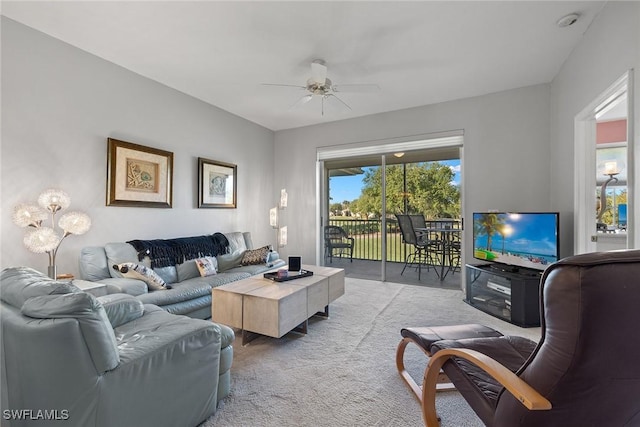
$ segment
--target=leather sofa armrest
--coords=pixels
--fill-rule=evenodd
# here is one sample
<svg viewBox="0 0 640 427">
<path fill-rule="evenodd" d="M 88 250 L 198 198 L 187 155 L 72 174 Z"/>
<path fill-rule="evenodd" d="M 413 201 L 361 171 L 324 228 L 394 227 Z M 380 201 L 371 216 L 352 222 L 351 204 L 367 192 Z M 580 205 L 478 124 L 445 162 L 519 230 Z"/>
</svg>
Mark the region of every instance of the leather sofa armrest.
<svg viewBox="0 0 640 427">
<path fill-rule="evenodd" d="M 48 295 L 29 298 L 23 305 L 21 311 L 24 316 L 39 319 L 55 319 L 68 318 L 75 319 L 83 336 L 97 372 L 102 373 L 114 369 L 120 362 L 115 335 L 103 306 L 92 295 L 81 292 L 58 295 Z"/>
<path fill-rule="evenodd" d="M 97 282 L 106 285 L 107 289 L 107 294 L 111 294 L 122 293 L 137 296 L 148 293 L 148 288 L 146 283 L 141 280 L 130 278 L 107 278 Z"/>
<path fill-rule="evenodd" d="M 114 329 L 119 326 L 142 317 L 145 311 L 142 302 L 133 296 L 125 294 L 114 294 L 103 296 L 97 298 L 103 306 L 106 312 L 108 318 L 111 324 Z"/>
<path fill-rule="evenodd" d="M 425 423 L 428 427 L 439 426 L 439 422 L 437 418 L 435 402 L 436 392 L 436 385 L 441 368 L 447 360 L 453 357 L 458 357 L 466 360 L 479 367 L 499 382 L 503 386 L 523 405 L 531 410 L 549 410 L 552 406 L 548 400 L 510 370 L 492 358 L 475 350 L 457 348 L 439 350 L 431 357 L 424 375 L 422 403 L 423 415 Z"/>
</svg>

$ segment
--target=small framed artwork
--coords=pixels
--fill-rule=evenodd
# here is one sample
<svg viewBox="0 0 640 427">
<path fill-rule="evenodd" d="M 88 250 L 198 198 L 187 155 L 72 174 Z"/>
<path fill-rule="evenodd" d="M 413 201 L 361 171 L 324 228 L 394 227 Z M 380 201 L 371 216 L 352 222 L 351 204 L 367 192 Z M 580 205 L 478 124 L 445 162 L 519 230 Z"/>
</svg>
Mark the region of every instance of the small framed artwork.
<svg viewBox="0 0 640 427">
<path fill-rule="evenodd" d="M 172 208 L 173 152 L 166 151 L 119 140 L 108 138 L 107 181 L 107 206 L 120 206 L 166 208 Z"/>
<path fill-rule="evenodd" d="M 198 208 L 237 208 L 237 165 L 202 158 L 198 158 Z"/>
</svg>

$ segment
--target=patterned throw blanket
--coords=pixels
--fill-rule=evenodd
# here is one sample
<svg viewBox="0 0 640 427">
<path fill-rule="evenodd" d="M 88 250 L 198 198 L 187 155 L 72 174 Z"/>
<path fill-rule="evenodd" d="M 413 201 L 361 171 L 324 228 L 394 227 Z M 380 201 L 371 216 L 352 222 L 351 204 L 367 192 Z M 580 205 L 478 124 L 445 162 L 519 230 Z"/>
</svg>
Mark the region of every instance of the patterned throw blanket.
<svg viewBox="0 0 640 427">
<path fill-rule="evenodd" d="M 221 232 L 210 235 L 170 239 L 140 240 L 127 241 L 137 250 L 139 262 L 147 256 L 151 259 L 151 268 L 165 267 L 180 264 L 187 260 L 208 256 L 216 256 L 222 254 L 227 253 L 229 244 L 227 239 Z"/>
</svg>

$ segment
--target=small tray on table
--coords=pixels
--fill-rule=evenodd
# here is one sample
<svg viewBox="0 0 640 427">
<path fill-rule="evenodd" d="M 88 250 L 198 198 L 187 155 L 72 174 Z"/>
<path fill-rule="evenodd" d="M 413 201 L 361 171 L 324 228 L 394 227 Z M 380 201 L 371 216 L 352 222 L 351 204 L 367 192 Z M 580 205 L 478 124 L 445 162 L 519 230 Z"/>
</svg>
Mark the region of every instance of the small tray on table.
<svg viewBox="0 0 640 427">
<path fill-rule="evenodd" d="M 272 272 L 264 273 L 264 278 L 278 282 L 283 282 L 293 280 L 304 277 L 308 277 L 313 275 L 313 271 L 303 270 L 298 271 L 288 271 L 288 275 L 283 277 L 278 277 L 278 272 Z"/>
</svg>

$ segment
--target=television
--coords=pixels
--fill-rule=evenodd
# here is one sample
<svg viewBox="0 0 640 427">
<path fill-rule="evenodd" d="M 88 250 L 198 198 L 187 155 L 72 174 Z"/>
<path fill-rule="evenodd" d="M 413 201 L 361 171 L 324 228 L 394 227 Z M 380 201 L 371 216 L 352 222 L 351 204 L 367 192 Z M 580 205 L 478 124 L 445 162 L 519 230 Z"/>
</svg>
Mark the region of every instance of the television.
<svg viewBox="0 0 640 427">
<path fill-rule="evenodd" d="M 524 268 L 536 270 L 544 270 L 552 263 L 559 260 L 559 214 L 555 212 L 478 212 L 473 214 L 473 248 L 474 258 L 504 265 L 506 271 L 516 271 L 520 268 Z"/>
</svg>

